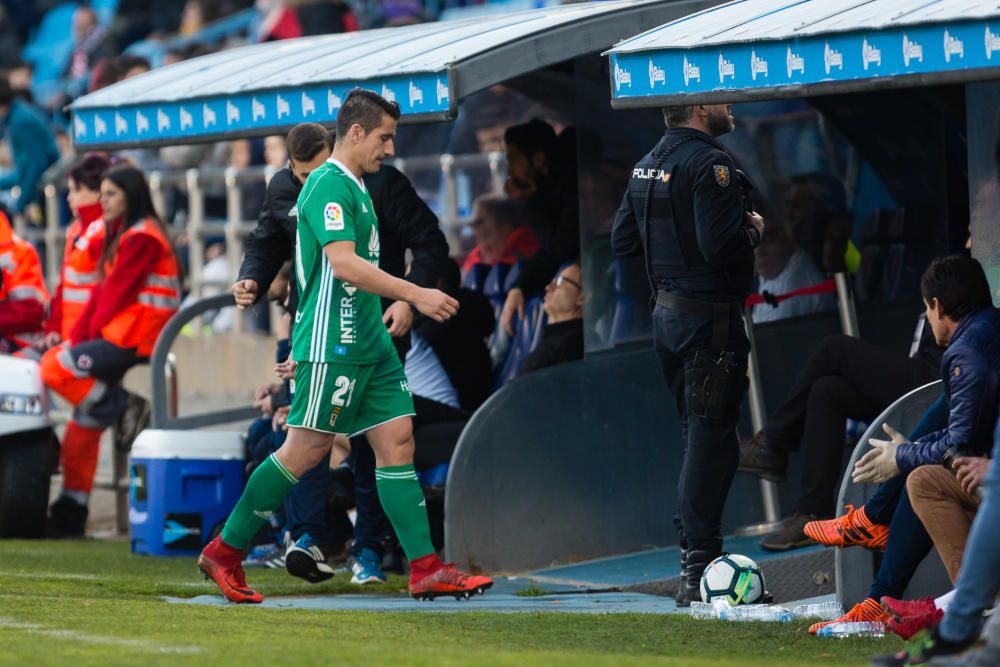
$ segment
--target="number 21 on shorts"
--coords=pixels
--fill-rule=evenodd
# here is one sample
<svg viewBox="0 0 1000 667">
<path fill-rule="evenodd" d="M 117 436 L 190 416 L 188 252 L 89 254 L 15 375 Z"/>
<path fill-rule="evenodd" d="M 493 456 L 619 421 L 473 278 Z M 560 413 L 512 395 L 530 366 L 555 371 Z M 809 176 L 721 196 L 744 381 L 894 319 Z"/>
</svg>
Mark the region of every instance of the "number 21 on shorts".
<svg viewBox="0 0 1000 667">
<path fill-rule="evenodd" d="M 335 381 L 335 389 L 332 394 L 331 403 L 333 407 L 330 420 L 330 427 L 335 426 L 336 421 L 342 409 L 349 407 L 353 394 L 356 382 L 356 379 L 352 379 L 345 376 L 338 376 Z"/>
</svg>

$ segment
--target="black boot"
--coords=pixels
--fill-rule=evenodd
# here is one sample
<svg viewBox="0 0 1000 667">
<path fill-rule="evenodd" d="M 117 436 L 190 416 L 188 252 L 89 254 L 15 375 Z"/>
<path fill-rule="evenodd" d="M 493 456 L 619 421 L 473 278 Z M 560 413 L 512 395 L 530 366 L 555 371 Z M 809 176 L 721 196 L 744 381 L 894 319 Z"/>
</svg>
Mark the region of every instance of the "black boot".
<svg viewBox="0 0 1000 667">
<path fill-rule="evenodd" d="M 678 591 L 675 597 L 675 603 L 678 608 L 689 607 L 692 601 L 701 601 L 700 583 L 702 575 L 710 562 L 722 554 L 720 549 L 681 549 L 681 555 L 682 569 Z"/>
<path fill-rule="evenodd" d="M 81 538 L 85 536 L 85 529 L 88 516 L 88 509 L 86 505 L 82 505 L 67 496 L 60 496 L 50 507 L 46 529 L 47 538 Z"/>
</svg>

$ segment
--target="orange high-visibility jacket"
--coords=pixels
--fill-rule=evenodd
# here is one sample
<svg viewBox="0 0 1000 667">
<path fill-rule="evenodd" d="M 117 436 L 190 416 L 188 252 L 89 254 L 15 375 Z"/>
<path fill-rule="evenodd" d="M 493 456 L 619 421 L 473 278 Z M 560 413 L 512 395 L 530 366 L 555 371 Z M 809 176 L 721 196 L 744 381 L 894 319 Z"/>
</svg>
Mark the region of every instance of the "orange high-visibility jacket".
<svg viewBox="0 0 1000 667">
<path fill-rule="evenodd" d="M 4 303 L 20 306 L 17 310 L 24 315 L 24 321 L 4 323 L 9 330 L 9 336 L 22 345 L 31 344 L 32 335 L 40 333 L 49 300 L 49 294 L 44 282 L 44 276 L 40 260 L 36 250 L 31 244 L 15 235 L 7 217 L 0 211 L 0 271 L 2 271 L 2 285 L 0 285 L 0 309 Z"/>
<path fill-rule="evenodd" d="M 86 225 L 80 220 L 74 221 L 67 231 L 67 238 L 75 241 L 66 245 L 61 274 L 61 320 L 58 329 L 63 339 L 67 341 L 76 322 L 82 314 L 93 289 L 101 280 L 99 266 L 106 230 L 103 219 L 97 219 Z"/>
<path fill-rule="evenodd" d="M 119 240 L 119 247 L 131 236 L 143 234 L 153 237 L 161 247 L 161 255 L 153 271 L 148 276 L 134 303 L 117 314 L 101 330 L 101 335 L 106 341 L 125 348 L 136 348 L 139 356 L 151 356 L 158 335 L 166 323 L 179 307 L 181 299 L 181 285 L 177 262 L 170 244 L 154 222 L 148 219 L 133 225 L 123 233 Z M 105 269 L 105 275 L 109 275 L 114 267 L 114 260 Z"/>
</svg>

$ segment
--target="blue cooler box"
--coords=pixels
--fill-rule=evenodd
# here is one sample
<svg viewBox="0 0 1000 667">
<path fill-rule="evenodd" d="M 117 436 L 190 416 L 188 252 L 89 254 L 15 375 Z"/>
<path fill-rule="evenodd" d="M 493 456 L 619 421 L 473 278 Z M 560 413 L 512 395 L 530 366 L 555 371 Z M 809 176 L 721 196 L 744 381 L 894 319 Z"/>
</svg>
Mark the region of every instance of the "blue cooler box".
<svg viewBox="0 0 1000 667">
<path fill-rule="evenodd" d="M 243 435 L 238 432 L 157 430 L 147 429 L 140 433 L 131 451 L 129 509 L 132 553 L 162 556 L 197 554 L 208 541 L 215 528 L 221 526 L 237 502 L 245 485 L 245 460 Z"/>
</svg>

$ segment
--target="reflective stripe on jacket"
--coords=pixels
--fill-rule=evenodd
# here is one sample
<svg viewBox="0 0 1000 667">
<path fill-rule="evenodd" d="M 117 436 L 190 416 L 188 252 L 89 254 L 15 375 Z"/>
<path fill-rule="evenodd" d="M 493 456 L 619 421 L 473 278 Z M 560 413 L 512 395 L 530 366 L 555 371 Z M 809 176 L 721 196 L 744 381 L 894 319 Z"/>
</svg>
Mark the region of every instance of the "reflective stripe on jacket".
<svg viewBox="0 0 1000 667">
<path fill-rule="evenodd" d="M 84 230 L 79 221 L 73 223 L 67 234 L 67 238 L 72 240 L 65 248 L 62 272 L 62 307 L 60 329 L 63 340 L 68 339 L 75 324 L 82 313 L 94 288 L 101 280 L 99 266 L 106 230 L 103 219 L 93 220 Z"/>
<path fill-rule="evenodd" d="M 155 223 L 147 219 L 135 224 L 123 233 L 118 243 L 123 245 L 128 237 L 141 234 L 152 236 L 161 247 L 161 255 L 152 272 L 147 277 L 134 303 L 116 315 L 101 330 L 101 336 L 110 343 L 127 348 L 136 348 L 138 356 L 147 357 L 151 355 L 158 335 L 166 323 L 179 307 L 181 299 L 181 286 L 177 263 L 170 245 Z M 105 274 L 109 275 L 114 267 L 107 267 Z"/>
</svg>

